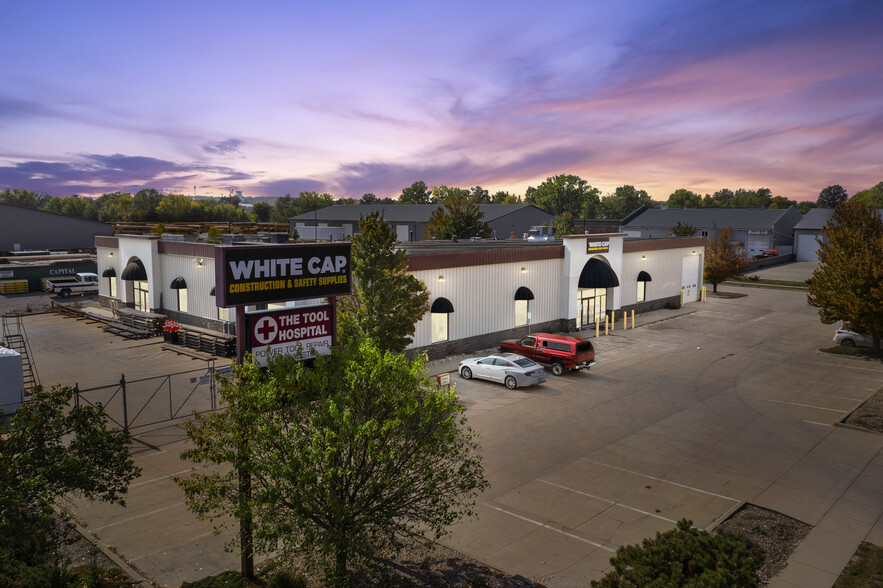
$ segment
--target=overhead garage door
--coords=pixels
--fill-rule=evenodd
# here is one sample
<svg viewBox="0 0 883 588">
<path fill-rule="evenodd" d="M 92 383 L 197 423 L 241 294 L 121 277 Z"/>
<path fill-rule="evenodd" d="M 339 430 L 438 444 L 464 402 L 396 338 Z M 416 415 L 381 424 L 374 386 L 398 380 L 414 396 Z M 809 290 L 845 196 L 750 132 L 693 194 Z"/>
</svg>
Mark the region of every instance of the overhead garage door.
<svg viewBox="0 0 883 588">
<path fill-rule="evenodd" d="M 768 234 L 751 234 L 749 233 L 747 237 L 746 249 L 749 259 L 754 256 L 761 253 L 764 250 L 769 248 L 769 243 L 770 239 Z"/>
<path fill-rule="evenodd" d="M 400 225 L 396 225 L 396 237 L 398 241 L 405 242 L 410 242 L 409 225 L 398 224 Z"/>
<path fill-rule="evenodd" d="M 683 257 L 682 270 L 682 285 L 683 303 L 696 301 L 698 297 L 698 288 L 700 267 L 699 266 L 700 256 L 696 255 Z"/>
<path fill-rule="evenodd" d="M 818 261 L 818 258 L 817 254 L 819 245 L 815 238 L 815 235 L 810 235 L 803 234 L 798 235 L 797 246 L 797 261 Z"/>
</svg>

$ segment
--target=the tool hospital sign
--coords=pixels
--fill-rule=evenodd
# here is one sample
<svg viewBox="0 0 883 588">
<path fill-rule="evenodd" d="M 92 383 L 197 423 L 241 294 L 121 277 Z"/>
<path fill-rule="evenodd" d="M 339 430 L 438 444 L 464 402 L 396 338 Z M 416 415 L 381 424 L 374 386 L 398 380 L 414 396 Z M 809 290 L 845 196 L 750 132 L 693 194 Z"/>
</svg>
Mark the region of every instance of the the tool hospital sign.
<svg viewBox="0 0 883 588">
<path fill-rule="evenodd" d="M 332 305 L 327 305 L 268 311 L 247 314 L 248 332 L 249 338 L 248 347 L 259 366 L 266 366 L 268 356 L 287 355 L 303 359 L 308 359 L 317 355 L 329 354 L 333 343 L 332 328 Z"/>
</svg>

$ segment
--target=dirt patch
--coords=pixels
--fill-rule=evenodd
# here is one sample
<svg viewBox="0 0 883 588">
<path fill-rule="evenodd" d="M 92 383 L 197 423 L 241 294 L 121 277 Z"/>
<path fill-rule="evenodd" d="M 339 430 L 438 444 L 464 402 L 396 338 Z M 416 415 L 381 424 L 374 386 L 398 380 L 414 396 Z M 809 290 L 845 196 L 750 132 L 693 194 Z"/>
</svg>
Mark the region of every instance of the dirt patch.
<svg viewBox="0 0 883 588">
<path fill-rule="evenodd" d="M 405 546 L 395 559 L 385 560 L 385 577 L 380 579 L 380 585 L 398 588 L 439 587 L 535 588 L 543 588 L 544 584 L 519 575 L 512 576 L 479 561 L 466 556 L 446 547 L 414 538 L 407 540 Z M 301 561 L 274 564 L 274 571 L 289 569 L 304 577 L 309 587 L 323 587 L 327 585 L 322 569 L 304 567 Z M 365 588 L 378 585 L 378 578 L 356 578 L 352 585 Z"/>
<path fill-rule="evenodd" d="M 883 433 L 883 390 L 879 390 L 857 409 L 850 414 L 843 422 L 855 426 L 878 432 Z"/>
<path fill-rule="evenodd" d="M 729 533 L 741 536 L 746 541 L 763 549 L 766 557 L 759 570 L 760 586 L 766 585 L 779 573 L 784 569 L 791 554 L 813 528 L 809 525 L 782 514 L 753 505 L 747 504 L 715 529 L 715 533 Z"/>
</svg>

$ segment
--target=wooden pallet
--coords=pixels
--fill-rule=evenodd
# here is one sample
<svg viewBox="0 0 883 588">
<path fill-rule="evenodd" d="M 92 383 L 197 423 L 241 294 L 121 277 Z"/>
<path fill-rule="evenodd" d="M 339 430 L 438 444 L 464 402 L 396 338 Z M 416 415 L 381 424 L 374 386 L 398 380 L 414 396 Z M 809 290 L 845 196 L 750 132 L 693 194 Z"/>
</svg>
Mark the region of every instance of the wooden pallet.
<svg viewBox="0 0 883 588">
<path fill-rule="evenodd" d="M 5 280 L 0 282 L 0 294 L 4 295 L 9 294 L 27 293 L 29 291 L 28 286 L 28 280 Z"/>
</svg>

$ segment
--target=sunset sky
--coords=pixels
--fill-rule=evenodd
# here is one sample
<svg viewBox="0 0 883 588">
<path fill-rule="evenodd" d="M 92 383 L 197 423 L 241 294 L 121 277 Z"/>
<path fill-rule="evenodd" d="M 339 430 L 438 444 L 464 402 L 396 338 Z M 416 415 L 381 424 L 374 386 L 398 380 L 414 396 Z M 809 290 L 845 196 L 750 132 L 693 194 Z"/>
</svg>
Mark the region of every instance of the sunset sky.
<svg viewBox="0 0 883 588">
<path fill-rule="evenodd" d="M 180 194 L 223 195 L 233 188 L 249 196 L 279 196 L 314 190 L 340 196 L 394 196 L 413 182 L 516 192 L 563 172 L 579 175 L 604 193 L 629 183 L 664 201 L 677 187 L 708 194 L 722 188 L 766 188 L 794 200 L 815 200 L 823 187 L 839 183 L 851 194 L 883 180 L 883 1 L 700 1 L 682 0 L 546 1 L 224 1 L 82 2 L 33 0 L 0 4 L 4 51 L 0 64 L 0 188 L 25 188 L 59 197 L 153 188 Z"/>
</svg>

